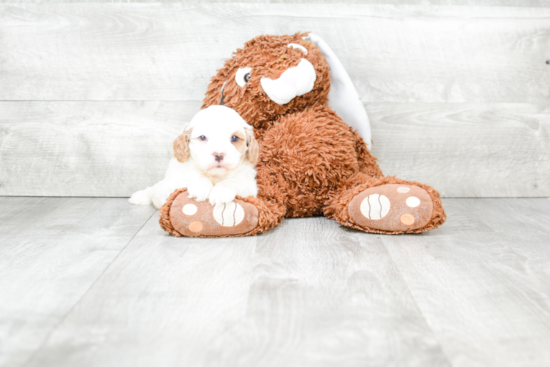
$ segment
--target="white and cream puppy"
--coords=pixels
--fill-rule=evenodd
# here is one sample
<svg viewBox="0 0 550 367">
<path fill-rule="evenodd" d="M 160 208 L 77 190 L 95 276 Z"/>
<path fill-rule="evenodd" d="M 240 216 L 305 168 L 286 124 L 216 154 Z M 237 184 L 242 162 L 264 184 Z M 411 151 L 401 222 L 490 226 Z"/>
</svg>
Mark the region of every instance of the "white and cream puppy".
<svg viewBox="0 0 550 367">
<path fill-rule="evenodd" d="M 135 192 L 129 199 L 130 203 L 138 205 L 148 205 L 152 203 L 156 208 L 161 208 L 171 193 L 177 189 L 187 188 L 189 196 L 198 201 L 208 200 L 212 206 L 233 201 L 237 195 L 244 197 L 257 195 L 256 174 L 254 167 L 258 159 L 259 151 L 259 146 L 254 136 L 252 127 L 247 124 L 237 112 L 225 106 L 215 105 L 198 112 L 184 129 L 182 133 L 174 142 L 174 156 L 171 160 L 164 179 L 156 184 L 143 190 Z"/>
</svg>

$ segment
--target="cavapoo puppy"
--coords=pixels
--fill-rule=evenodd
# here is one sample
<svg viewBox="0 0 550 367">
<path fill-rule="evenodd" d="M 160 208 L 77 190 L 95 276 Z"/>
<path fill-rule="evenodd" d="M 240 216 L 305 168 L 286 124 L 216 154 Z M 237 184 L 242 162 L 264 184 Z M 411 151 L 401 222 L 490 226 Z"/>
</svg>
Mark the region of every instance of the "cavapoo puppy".
<svg viewBox="0 0 550 367">
<path fill-rule="evenodd" d="M 148 205 L 152 203 L 157 209 L 161 208 L 171 193 L 176 189 L 187 188 L 189 197 L 199 201 L 209 200 L 211 205 L 223 204 L 233 201 L 237 195 L 244 197 L 257 195 L 256 174 L 254 167 L 258 159 L 259 151 L 259 146 L 254 136 L 252 127 L 247 124 L 235 110 L 219 105 L 215 105 L 202 110 L 196 114 L 180 135 L 174 142 L 174 157 L 170 162 L 164 179 L 153 186 L 134 193 L 128 202 L 138 205 Z"/>
</svg>

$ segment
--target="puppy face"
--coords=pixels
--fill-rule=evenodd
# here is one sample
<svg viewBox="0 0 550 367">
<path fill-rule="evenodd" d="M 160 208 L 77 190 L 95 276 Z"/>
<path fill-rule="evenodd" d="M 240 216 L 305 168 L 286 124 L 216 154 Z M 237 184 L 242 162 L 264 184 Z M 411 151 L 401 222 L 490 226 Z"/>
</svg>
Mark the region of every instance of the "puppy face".
<svg viewBox="0 0 550 367">
<path fill-rule="evenodd" d="M 211 106 L 196 114 L 180 136 L 174 141 L 174 155 L 182 163 L 189 159 L 197 168 L 211 176 L 223 176 L 246 160 L 253 164 L 257 162 L 259 150 L 258 143 L 254 137 L 252 128 L 244 121 L 238 113 L 228 107 L 220 106 Z"/>
</svg>

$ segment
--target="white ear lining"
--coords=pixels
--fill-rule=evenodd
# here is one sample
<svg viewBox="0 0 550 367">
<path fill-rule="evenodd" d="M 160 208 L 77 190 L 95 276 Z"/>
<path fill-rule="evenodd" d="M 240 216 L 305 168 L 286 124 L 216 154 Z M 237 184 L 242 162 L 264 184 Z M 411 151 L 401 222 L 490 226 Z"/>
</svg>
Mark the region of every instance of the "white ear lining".
<svg viewBox="0 0 550 367">
<path fill-rule="evenodd" d="M 291 47 L 295 49 L 299 49 L 307 55 L 308 53 L 308 49 L 303 46 L 295 43 L 291 43 L 286 47 Z"/>
<path fill-rule="evenodd" d="M 359 134 L 364 140 L 369 150 L 371 149 L 371 134 L 370 123 L 366 111 L 350 78 L 343 65 L 325 41 L 320 37 L 311 33 L 303 39 L 309 41 L 316 45 L 324 56 L 330 68 L 331 80 L 331 86 L 328 105 L 350 126 L 357 130 Z"/>
</svg>

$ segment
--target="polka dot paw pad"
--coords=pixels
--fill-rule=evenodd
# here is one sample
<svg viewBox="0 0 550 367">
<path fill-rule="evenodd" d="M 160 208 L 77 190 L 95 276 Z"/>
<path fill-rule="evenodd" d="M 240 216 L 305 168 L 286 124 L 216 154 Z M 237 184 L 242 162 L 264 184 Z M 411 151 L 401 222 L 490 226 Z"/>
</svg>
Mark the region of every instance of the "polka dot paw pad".
<svg viewBox="0 0 550 367">
<path fill-rule="evenodd" d="M 414 230 L 425 226 L 431 219 L 433 208 L 433 203 L 428 193 L 420 187 L 411 185 L 387 184 L 370 188 L 356 195 L 348 205 L 348 210 L 351 217 L 357 225 L 375 229 L 395 232 L 400 231 Z"/>
<path fill-rule="evenodd" d="M 254 205 L 237 199 L 229 203 L 214 206 L 210 205 L 208 201 L 198 202 L 193 199 L 189 199 L 187 192 L 182 192 L 174 201 L 170 209 L 170 219 L 173 227 L 180 233 L 185 236 L 191 237 L 202 236 L 228 236 L 232 235 L 243 234 L 250 231 L 256 227 L 258 223 L 258 210 Z"/>
</svg>

